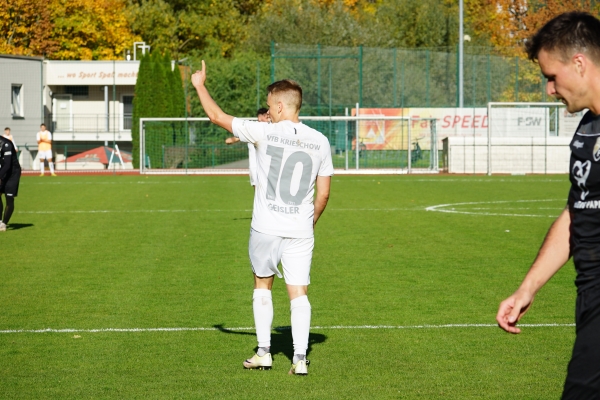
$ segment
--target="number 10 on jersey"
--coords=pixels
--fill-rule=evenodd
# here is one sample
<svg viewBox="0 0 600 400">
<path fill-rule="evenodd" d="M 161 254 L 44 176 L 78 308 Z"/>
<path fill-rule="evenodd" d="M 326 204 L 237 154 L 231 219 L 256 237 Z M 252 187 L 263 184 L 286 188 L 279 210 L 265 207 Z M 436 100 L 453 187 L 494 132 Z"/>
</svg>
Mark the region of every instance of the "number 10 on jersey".
<svg viewBox="0 0 600 400">
<path fill-rule="evenodd" d="M 309 191 L 312 168 L 312 158 L 305 151 L 296 151 L 289 155 L 282 169 L 283 158 L 285 149 L 282 147 L 268 145 L 266 154 L 272 157 L 271 159 L 268 176 L 268 182 L 266 196 L 268 200 L 276 200 L 276 189 L 279 185 L 279 193 L 280 197 L 285 204 L 294 205 L 300 205 Z M 294 172 L 298 163 L 302 164 L 302 170 L 297 193 L 291 194 L 292 186 L 292 180 Z"/>
</svg>

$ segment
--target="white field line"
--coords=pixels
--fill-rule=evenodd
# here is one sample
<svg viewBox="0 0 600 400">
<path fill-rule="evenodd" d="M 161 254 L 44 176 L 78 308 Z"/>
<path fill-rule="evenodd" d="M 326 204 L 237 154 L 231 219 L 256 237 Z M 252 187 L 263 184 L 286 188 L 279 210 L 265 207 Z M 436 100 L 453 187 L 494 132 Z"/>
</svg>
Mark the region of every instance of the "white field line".
<svg viewBox="0 0 600 400">
<path fill-rule="evenodd" d="M 109 328 L 87 329 L 66 328 L 62 329 L 54 329 L 50 328 L 31 330 L 22 329 L 4 330 L 0 330 L 0 334 L 31 333 L 102 333 L 109 332 L 114 333 L 157 332 L 205 331 L 253 331 L 255 327 L 237 327 L 227 328 L 223 327 L 219 328 L 211 327 L 160 327 L 158 328 Z M 340 330 L 379 329 L 386 329 L 390 330 L 397 329 L 440 329 L 463 328 L 480 328 L 497 327 L 497 324 L 451 324 L 431 325 L 426 324 L 422 325 L 408 325 L 404 326 L 384 325 L 368 325 L 346 326 L 339 325 L 329 326 L 313 326 L 310 330 L 325 330 L 336 329 Z M 539 324 L 519 324 L 519 327 L 539 328 L 548 327 L 574 327 L 575 323 L 541 323 Z M 290 330 L 290 327 L 275 327 L 274 331 Z"/>
<path fill-rule="evenodd" d="M 54 210 L 26 211 L 16 210 L 16 213 L 27 214 L 96 214 L 119 213 L 184 213 L 219 212 L 252 212 L 252 209 L 190 209 L 184 210 L 180 209 L 172 210 L 158 209 L 160 210 Z M 328 208 L 328 212 L 337 211 L 349 211 L 353 212 L 358 211 L 380 211 L 384 212 L 401 211 L 425 211 L 421 208 L 415 207 L 413 208 L 336 208 Z"/>
<path fill-rule="evenodd" d="M 187 210 L 73 210 L 51 211 L 18 211 L 18 213 L 27 214 L 85 214 L 87 213 L 92 214 L 96 213 L 100 214 L 109 213 L 176 213 L 199 212 L 251 212 L 252 209 L 233 210 L 211 209 L 206 209 L 202 210 L 198 209 L 189 209 Z"/>
<path fill-rule="evenodd" d="M 425 208 L 426 211 L 473 215 L 496 216 L 506 216 L 529 217 L 543 217 L 556 218 L 557 215 L 524 214 L 516 214 L 492 212 L 483 212 L 458 210 L 454 207 L 481 205 L 495 204 L 518 203 L 532 203 L 541 202 L 564 201 L 564 199 L 547 199 L 543 200 L 528 200 L 496 201 L 474 202 L 452 203 L 430 206 Z M 478 210 L 478 208 L 470 208 L 470 210 Z M 542 208 L 547 210 L 549 208 Z"/>
<path fill-rule="evenodd" d="M 430 206 L 424 209 L 420 207 L 374 208 L 337 208 L 329 207 L 327 212 L 358 212 L 362 211 L 377 212 L 416 211 L 429 211 L 449 213 L 477 215 L 498 216 L 539 217 L 556 217 L 556 215 L 524 214 L 515 214 L 491 212 L 482 212 L 485 210 L 562 210 L 562 207 L 542 207 L 538 208 L 528 207 L 502 207 L 498 208 L 486 207 L 468 207 L 471 205 L 478 205 L 508 203 L 520 203 L 539 202 L 560 201 L 562 200 L 551 199 L 549 200 L 525 200 L 503 201 L 453 203 Z M 164 209 L 156 209 L 152 210 L 49 210 L 27 211 L 17 210 L 16 212 L 22 214 L 99 214 L 122 213 L 217 213 L 252 212 L 252 209 L 176 209 L 172 210 Z M 458 210 L 453 207 L 467 206 L 466 210 Z"/>
<path fill-rule="evenodd" d="M 127 185 L 136 184 L 181 184 L 198 183 L 213 182 L 213 180 L 199 180 L 197 176 L 193 176 L 194 180 L 176 181 L 157 181 L 153 180 L 137 181 L 120 181 L 98 182 L 93 180 L 84 182 L 58 181 L 32 182 L 27 181 L 27 185 L 119 185 L 123 184 Z M 412 179 L 408 181 L 403 177 L 393 180 L 384 179 L 382 183 L 403 183 L 426 182 L 465 182 L 492 183 L 496 184 L 502 182 L 515 183 L 532 182 L 532 180 L 518 179 L 490 179 L 482 178 L 478 179 L 460 178 L 426 178 Z M 382 182 L 382 180 L 377 178 L 355 179 L 338 179 L 334 178 L 333 182 Z M 566 182 L 566 179 L 547 179 L 535 179 L 535 183 L 558 182 Z"/>
<path fill-rule="evenodd" d="M 166 184 L 175 184 L 188 183 L 183 181 L 137 181 L 133 182 L 129 181 L 117 181 L 103 182 L 89 181 L 83 182 L 55 181 L 50 182 L 35 182 L 33 183 L 27 182 L 27 185 L 95 185 L 111 185 L 124 184 L 128 185 L 135 184 L 157 184 L 161 185 Z M 202 183 L 208 181 L 194 181 L 194 183 Z"/>
</svg>

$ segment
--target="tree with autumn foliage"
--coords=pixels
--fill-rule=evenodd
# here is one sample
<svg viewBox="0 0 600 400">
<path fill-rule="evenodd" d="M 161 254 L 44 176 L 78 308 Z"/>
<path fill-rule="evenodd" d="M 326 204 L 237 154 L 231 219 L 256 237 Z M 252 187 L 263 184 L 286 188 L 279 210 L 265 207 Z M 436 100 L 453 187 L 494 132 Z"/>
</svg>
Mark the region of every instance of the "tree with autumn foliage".
<svg viewBox="0 0 600 400">
<path fill-rule="evenodd" d="M 492 46 L 503 51 L 506 55 L 519 56 L 524 54 L 523 45 L 526 39 L 531 36 L 547 22 L 559 14 L 570 11 L 583 10 L 590 12 L 596 16 L 600 16 L 600 9 L 597 3 L 590 0 L 547 0 L 543 1 L 511 0 L 465 0 L 465 7 L 467 18 L 467 22 L 475 35 L 487 38 Z"/>
<path fill-rule="evenodd" d="M 520 82 L 514 82 L 507 86 L 501 100 L 506 101 L 539 101 L 543 99 L 543 90 L 536 91 L 524 90 L 517 92 L 519 87 L 543 87 L 543 78 L 536 65 L 528 61 L 524 51 L 524 42 L 551 19 L 564 12 L 579 10 L 586 10 L 598 17 L 600 13 L 598 4 L 589 0 L 547 0 L 543 1 L 511 0 L 465 0 L 465 7 L 467 18 L 467 22 L 474 36 L 488 41 L 499 54 L 514 58 L 515 69 L 519 71 L 518 75 L 514 74 L 513 80 L 518 78 Z"/>
<path fill-rule="evenodd" d="M 47 3 L 37 0 L 5 0 L 6 2 L 0 9 L 0 53 L 7 54 L 33 56 L 40 56 L 51 54 L 58 49 L 58 44 L 52 36 L 52 32 L 53 26 L 51 13 Z"/>
<path fill-rule="evenodd" d="M 8 0 L 8 7 L 0 7 L 0 53 L 36 56 L 44 56 L 49 59 L 66 60 L 102 60 L 123 59 L 125 49 L 131 48 L 134 41 L 140 41 L 141 37 L 133 34 L 124 15 L 126 0 Z"/>
</svg>

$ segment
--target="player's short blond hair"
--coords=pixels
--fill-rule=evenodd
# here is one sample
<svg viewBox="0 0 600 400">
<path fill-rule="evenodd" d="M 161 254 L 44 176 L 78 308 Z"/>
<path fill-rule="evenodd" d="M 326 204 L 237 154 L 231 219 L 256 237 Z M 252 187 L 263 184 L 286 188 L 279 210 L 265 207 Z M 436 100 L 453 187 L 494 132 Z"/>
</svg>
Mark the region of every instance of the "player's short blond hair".
<svg viewBox="0 0 600 400">
<path fill-rule="evenodd" d="M 284 79 L 273 83 L 267 87 L 267 93 L 273 96 L 282 96 L 286 104 L 290 106 L 295 108 L 295 111 L 299 111 L 301 109 L 302 101 L 302 89 L 300 85 L 296 82 L 292 80 Z"/>
</svg>

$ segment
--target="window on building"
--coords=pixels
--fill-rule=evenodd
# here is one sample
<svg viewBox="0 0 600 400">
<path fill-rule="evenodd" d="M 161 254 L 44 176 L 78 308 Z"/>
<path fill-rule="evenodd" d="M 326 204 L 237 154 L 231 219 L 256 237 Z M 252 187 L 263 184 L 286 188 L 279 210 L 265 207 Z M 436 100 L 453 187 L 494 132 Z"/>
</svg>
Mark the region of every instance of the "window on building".
<svg viewBox="0 0 600 400">
<path fill-rule="evenodd" d="M 11 113 L 13 118 L 23 118 L 24 116 L 23 95 L 22 84 L 12 84 L 11 93 Z"/>
<path fill-rule="evenodd" d="M 65 86 L 64 89 L 65 90 L 65 94 L 71 94 L 74 100 L 75 99 L 87 99 L 89 96 L 89 86 Z"/>
<path fill-rule="evenodd" d="M 124 95 L 122 99 L 123 99 L 123 130 L 131 130 L 132 126 L 133 100 L 135 96 L 128 95 Z"/>
</svg>

